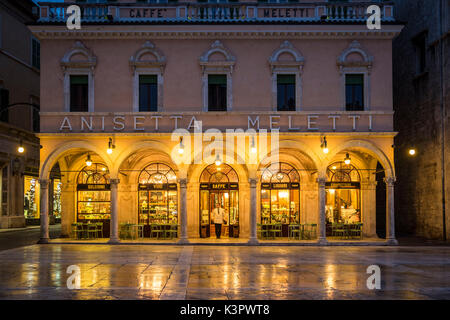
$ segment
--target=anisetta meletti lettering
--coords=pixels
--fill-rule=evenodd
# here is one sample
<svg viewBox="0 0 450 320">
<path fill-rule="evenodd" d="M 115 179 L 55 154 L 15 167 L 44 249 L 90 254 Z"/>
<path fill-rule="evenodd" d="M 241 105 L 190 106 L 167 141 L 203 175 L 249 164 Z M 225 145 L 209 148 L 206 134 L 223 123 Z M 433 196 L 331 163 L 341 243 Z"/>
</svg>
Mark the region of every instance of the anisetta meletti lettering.
<svg viewBox="0 0 450 320">
<path fill-rule="evenodd" d="M 204 131 L 210 128 L 222 128 L 226 126 L 226 121 L 218 120 L 217 116 L 185 115 L 125 115 L 103 116 L 83 116 L 75 115 L 73 116 L 65 116 L 60 120 L 59 131 L 62 132 L 170 132 L 177 129 L 184 129 L 192 131 L 196 127 L 195 123 L 201 122 Z M 231 116 L 228 120 L 231 125 L 238 122 L 246 124 L 234 129 L 277 130 L 288 132 L 311 132 L 324 130 L 341 131 L 372 131 L 373 126 L 376 116 L 372 115 L 348 114 L 318 114 L 284 115 L 275 114 L 273 115 L 248 115 L 246 120 L 242 115 Z M 227 127 L 227 129 L 233 129 L 232 127 Z"/>
</svg>

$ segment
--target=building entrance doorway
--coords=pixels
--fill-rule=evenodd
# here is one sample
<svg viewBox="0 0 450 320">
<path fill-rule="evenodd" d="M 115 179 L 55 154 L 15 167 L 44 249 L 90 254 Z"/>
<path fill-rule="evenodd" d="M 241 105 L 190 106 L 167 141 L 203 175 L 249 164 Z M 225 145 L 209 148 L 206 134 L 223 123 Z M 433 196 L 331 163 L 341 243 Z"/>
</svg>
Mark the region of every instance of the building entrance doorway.
<svg viewBox="0 0 450 320">
<path fill-rule="evenodd" d="M 220 166 L 212 165 L 206 168 L 202 174 L 200 182 L 200 238 L 214 237 L 216 233 L 216 227 L 213 215 L 215 208 L 219 207 L 224 210 L 223 221 L 221 228 L 221 236 L 239 238 L 239 208 L 238 204 L 239 192 L 239 185 L 236 172 L 228 165 L 223 164 Z"/>
</svg>

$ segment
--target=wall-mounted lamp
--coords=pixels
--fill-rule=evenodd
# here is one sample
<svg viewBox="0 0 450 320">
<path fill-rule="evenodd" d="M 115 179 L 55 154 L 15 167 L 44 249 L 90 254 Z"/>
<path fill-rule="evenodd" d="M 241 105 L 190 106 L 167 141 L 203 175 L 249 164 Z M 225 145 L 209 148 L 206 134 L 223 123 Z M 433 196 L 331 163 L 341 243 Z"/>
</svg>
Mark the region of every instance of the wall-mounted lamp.
<svg viewBox="0 0 450 320">
<path fill-rule="evenodd" d="M 348 165 L 351 163 L 351 159 L 350 158 L 349 153 L 346 153 L 346 157 L 345 157 L 344 162 L 347 166 Z"/>
<path fill-rule="evenodd" d="M 179 145 L 178 152 L 180 155 L 184 153 L 184 150 L 183 137 L 180 137 L 180 141 Z"/>
<path fill-rule="evenodd" d="M 107 151 L 108 154 L 112 154 L 114 149 L 115 149 L 115 145 L 113 143 L 112 138 L 109 138 L 108 146 Z"/>
<path fill-rule="evenodd" d="M 20 143 L 18 149 L 17 149 L 19 153 L 24 153 L 25 149 L 24 149 L 22 140 L 20 140 Z"/>
<path fill-rule="evenodd" d="M 86 165 L 86 166 L 90 167 L 92 165 L 92 161 L 89 153 L 87 156 L 86 163 L 85 161 Z"/>
<path fill-rule="evenodd" d="M 252 138 L 251 151 L 252 153 L 256 153 L 257 151 L 257 150 L 255 142 L 255 138 L 253 136 Z"/>
<path fill-rule="evenodd" d="M 220 166 L 222 164 L 219 154 L 217 154 L 216 157 L 215 162 L 216 166 Z"/>
<path fill-rule="evenodd" d="M 321 146 L 323 153 L 327 154 L 329 153 L 329 149 L 328 149 L 326 137 L 323 137 L 323 139 L 321 139 Z"/>
<path fill-rule="evenodd" d="M 415 148 L 411 148 L 408 150 L 408 154 L 411 156 L 415 156 L 417 154 L 417 150 Z"/>
</svg>

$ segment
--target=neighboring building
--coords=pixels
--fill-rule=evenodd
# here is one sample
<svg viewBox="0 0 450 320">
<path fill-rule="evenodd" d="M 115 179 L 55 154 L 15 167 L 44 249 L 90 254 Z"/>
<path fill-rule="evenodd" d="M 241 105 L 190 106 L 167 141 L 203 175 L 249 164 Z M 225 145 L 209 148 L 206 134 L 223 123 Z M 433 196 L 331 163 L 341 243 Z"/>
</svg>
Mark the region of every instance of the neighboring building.
<svg viewBox="0 0 450 320">
<path fill-rule="evenodd" d="M 449 116 L 450 104 L 449 97 L 450 79 L 449 64 L 450 1 L 446 0 L 423 1 L 417 0 L 396 0 L 396 15 L 399 21 L 404 21 L 406 25 L 401 34 L 394 42 L 394 91 L 395 129 L 400 134 L 395 138 L 398 189 L 397 196 L 397 223 L 400 232 L 432 239 L 450 239 L 450 137 Z M 417 149 L 417 155 L 412 158 L 407 154 L 410 148 Z"/>
<path fill-rule="evenodd" d="M 304 235 L 324 244 L 327 240 L 345 238 L 348 228 L 353 227 L 356 235 L 362 222 L 362 239 L 376 241 L 385 236 L 388 244 L 395 244 L 394 215 L 394 185 L 395 179 L 392 80 L 392 40 L 403 29 L 394 19 L 392 2 L 379 3 L 383 15 L 381 30 L 369 30 L 366 25 L 367 2 L 323 2 L 310 0 L 285 3 L 256 2 L 200 3 L 193 1 L 161 3 L 122 1 L 100 4 L 77 2 L 82 8 L 83 17 L 80 30 L 69 30 L 66 25 L 66 8 L 73 3 L 41 4 L 39 22 L 29 27 L 41 43 L 41 172 L 41 213 L 48 212 L 47 196 L 50 170 L 58 164 L 62 175 L 62 234 L 69 236 L 74 222 L 103 222 L 103 236 L 119 242 L 118 226 L 126 222 L 142 226 L 144 237 L 159 235 L 161 224 L 179 224 L 179 242 L 212 236 L 216 227 L 211 214 L 218 203 L 225 209 L 225 222 L 222 226 L 225 236 L 243 238 L 254 244 L 270 232 L 279 237 Z M 237 137 L 245 137 L 244 144 L 232 140 L 221 154 L 209 151 L 220 144 L 220 134 L 213 143 L 185 135 L 199 127 L 201 120 L 202 130 L 253 129 Z M 48 241 L 48 223 L 42 214 L 42 242 Z M 171 135 L 176 128 L 185 130 L 183 138 Z"/>
<path fill-rule="evenodd" d="M 39 171 L 39 140 L 32 132 L 39 130 L 39 103 L 40 97 L 39 76 L 39 42 L 31 33 L 26 25 L 34 20 L 33 13 L 34 2 L 25 0 L 13 1 L 0 1 L 0 144 L 0 159 L 1 195 L 0 228 L 24 227 L 27 217 L 30 223 L 34 221 L 39 222 L 39 184 L 37 183 Z M 19 154 L 18 149 L 21 144 L 24 148 L 24 152 Z"/>
</svg>

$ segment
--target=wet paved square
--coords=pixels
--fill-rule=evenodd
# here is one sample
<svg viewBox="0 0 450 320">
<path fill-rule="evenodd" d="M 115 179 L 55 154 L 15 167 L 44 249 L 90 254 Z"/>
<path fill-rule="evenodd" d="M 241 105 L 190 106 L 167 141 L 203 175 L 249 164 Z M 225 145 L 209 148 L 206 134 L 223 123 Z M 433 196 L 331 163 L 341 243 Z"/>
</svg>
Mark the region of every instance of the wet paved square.
<svg viewBox="0 0 450 320">
<path fill-rule="evenodd" d="M 35 245 L 0 252 L 0 299 L 450 299 L 450 247 L 259 247 L 237 246 L 178 246 L 124 245 L 115 246 L 103 245 L 53 245 Z M 378 265 L 381 269 L 381 290 L 368 290 L 366 283 L 369 276 L 366 272 L 369 265 Z M 69 265 L 77 265 L 81 272 L 80 290 L 68 290 L 67 285 Z"/>
</svg>

